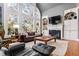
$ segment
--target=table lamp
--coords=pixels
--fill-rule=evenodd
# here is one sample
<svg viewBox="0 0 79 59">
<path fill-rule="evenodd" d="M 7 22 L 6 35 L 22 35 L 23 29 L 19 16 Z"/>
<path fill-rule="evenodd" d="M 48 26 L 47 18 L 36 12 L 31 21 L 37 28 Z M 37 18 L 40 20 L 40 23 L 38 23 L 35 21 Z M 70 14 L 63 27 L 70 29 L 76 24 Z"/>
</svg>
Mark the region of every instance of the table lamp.
<svg viewBox="0 0 79 59">
<path fill-rule="evenodd" d="M 14 26 L 13 24 L 13 28 L 15 29 L 15 35 L 19 35 L 18 34 L 19 25 L 15 24 Z"/>
</svg>

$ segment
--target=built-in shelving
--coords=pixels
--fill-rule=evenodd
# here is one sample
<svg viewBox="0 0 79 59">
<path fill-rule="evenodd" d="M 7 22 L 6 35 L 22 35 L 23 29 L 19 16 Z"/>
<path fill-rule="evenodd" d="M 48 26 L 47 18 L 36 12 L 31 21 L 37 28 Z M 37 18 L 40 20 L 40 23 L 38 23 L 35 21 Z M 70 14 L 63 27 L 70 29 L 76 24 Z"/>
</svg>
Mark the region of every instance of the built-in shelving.
<svg viewBox="0 0 79 59">
<path fill-rule="evenodd" d="M 78 19 L 79 20 L 78 17 L 79 17 L 78 15 L 78 8 L 72 8 L 72 9 L 69 9 L 64 11 L 64 16 L 66 17 L 64 18 L 64 39 L 68 39 L 68 40 L 78 40 L 79 39 L 79 36 L 78 36 L 79 33 L 78 33 L 79 29 L 78 29 L 78 23 L 79 23 Z M 71 12 L 74 12 L 74 14 L 72 14 Z M 69 13 L 70 13 L 70 14 Z M 67 15 L 68 15 L 68 16 Z M 66 16 L 67 16 L 67 17 Z M 68 18 L 67 18 L 68 17 Z M 76 17 L 76 18 L 75 18 Z"/>
</svg>

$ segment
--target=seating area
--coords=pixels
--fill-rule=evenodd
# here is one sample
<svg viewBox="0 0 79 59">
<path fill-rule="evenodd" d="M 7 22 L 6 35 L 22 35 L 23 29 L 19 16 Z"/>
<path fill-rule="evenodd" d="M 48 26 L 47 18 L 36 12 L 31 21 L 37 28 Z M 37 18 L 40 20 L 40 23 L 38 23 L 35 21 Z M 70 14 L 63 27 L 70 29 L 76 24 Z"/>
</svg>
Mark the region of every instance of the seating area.
<svg viewBox="0 0 79 59">
<path fill-rule="evenodd" d="M 57 47 L 54 47 L 40 43 L 36 45 L 35 45 L 31 48 L 25 47 L 25 43 L 22 43 L 19 42 L 11 44 L 9 48 L 4 50 L 3 53 L 4 55 L 2 56 L 49 56 L 50 55 L 52 51 L 55 51 L 53 50 Z"/>
<path fill-rule="evenodd" d="M 79 22 L 79 7 L 77 3 L 71 3 L 73 4 L 69 3 L 0 3 L 0 56 L 64 56 L 77 55 L 79 56 L 78 50 L 79 52 L 79 48 L 78 44 L 77 44 L 79 40 L 79 26 L 78 28 Z M 68 52 L 72 52 L 73 53 L 68 53 Z M 77 43 L 73 43 L 73 42 L 77 42 Z M 76 47 L 77 45 L 77 49 Z"/>
</svg>

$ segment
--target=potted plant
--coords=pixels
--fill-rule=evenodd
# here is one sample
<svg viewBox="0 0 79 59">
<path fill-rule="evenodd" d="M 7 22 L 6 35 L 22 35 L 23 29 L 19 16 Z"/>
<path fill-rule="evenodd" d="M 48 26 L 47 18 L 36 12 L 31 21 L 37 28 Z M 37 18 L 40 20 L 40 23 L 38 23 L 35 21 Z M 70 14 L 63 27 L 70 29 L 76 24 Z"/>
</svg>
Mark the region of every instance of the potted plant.
<svg viewBox="0 0 79 59">
<path fill-rule="evenodd" d="M 5 32 L 1 22 L 0 23 L 0 35 L 3 40 L 4 38 L 4 36 Z"/>
<path fill-rule="evenodd" d="M 3 27 L 1 21 L 0 24 L 0 33 L 3 29 Z"/>
</svg>

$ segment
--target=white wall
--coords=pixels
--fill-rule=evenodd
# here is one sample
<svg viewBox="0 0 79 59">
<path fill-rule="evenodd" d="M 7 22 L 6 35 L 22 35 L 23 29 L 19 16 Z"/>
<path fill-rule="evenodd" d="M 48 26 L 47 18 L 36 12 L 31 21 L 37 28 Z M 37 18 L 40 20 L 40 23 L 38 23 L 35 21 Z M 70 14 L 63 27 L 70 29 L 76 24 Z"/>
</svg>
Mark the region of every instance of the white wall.
<svg viewBox="0 0 79 59">
<path fill-rule="evenodd" d="M 53 17 L 51 16 L 61 15 L 62 16 L 62 20 L 63 20 L 64 10 L 65 10 L 76 7 L 76 4 L 69 3 L 71 4 L 65 3 L 67 4 L 62 4 L 55 7 L 47 10 L 42 13 L 42 18 L 44 16 Z M 60 25 L 49 25 L 48 28 L 50 30 L 61 30 L 61 35 L 62 33 L 62 24 L 58 24 Z M 62 35 L 61 36 L 62 38 Z"/>
<path fill-rule="evenodd" d="M 8 37 L 7 32 L 8 34 L 8 14 L 7 9 L 8 9 L 6 4 L 8 3 L 4 3 L 4 16 L 3 14 L 4 20 L 4 27 L 5 33 L 5 37 Z"/>
</svg>

